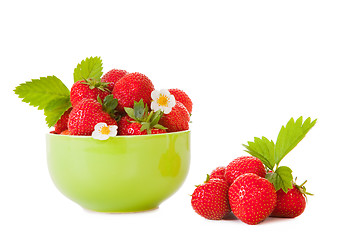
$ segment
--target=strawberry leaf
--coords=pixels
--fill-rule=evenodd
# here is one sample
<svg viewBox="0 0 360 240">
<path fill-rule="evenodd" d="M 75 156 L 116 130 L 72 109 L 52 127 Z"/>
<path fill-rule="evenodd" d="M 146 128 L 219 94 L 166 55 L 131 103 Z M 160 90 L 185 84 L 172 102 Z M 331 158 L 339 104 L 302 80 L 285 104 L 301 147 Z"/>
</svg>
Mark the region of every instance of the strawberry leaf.
<svg viewBox="0 0 360 240">
<path fill-rule="evenodd" d="M 54 76 L 50 76 L 46 77 L 40 77 L 40 79 L 33 79 L 30 81 L 23 83 L 16 87 L 14 91 L 19 97 L 23 99 L 22 101 L 28 103 L 32 106 L 36 107 L 40 110 L 44 109 L 48 104 L 54 100 L 59 99 L 63 99 L 63 98 L 67 99 L 70 97 L 70 93 L 69 89 L 65 86 L 61 80 Z"/>
<path fill-rule="evenodd" d="M 275 159 L 277 166 L 283 158 L 302 140 L 309 131 L 316 123 L 316 118 L 313 122 L 309 117 L 303 123 L 303 118 L 299 117 L 295 122 L 292 117 L 286 125 L 282 127 L 280 131 L 276 142 L 275 153 Z"/>
<path fill-rule="evenodd" d="M 293 177 L 292 175 L 292 171 L 289 167 L 285 166 L 279 166 L 281 167 L 277 168 L 275 172 L 270 172 L 266 174 L 265 178 L 269 180 L 274 186 L 276 191 L 280 189 L 282 189 L 285 193 L 294 186 L 292 184 Z"/>
<path fill-rule="evenodd" d="M 85 58 L 87 59 L 81 61 L 74 70 L 74 82 L 81 81 L 79 80 L 87 79 L 100 80 L 101 77 L 103 73 L 102 61 L 100 57 L 92 57 L 88 58 Z"/>
<path fill-rule="evenodd" d="M 44 113 L 46 117 L 46 122 L 49 127 L 53 126 L 59 120 L 62 115 L 67 109 L 71 107 L 70 98 L 70 93 L 69 89 L 65 86 L 61 80 L 54 76 L 49 76 L 47 77 L 40 77 L 40 79 L 34 79 L 31 81 L 23 83 L 16 87 L 14 91 L 19 97 L 23 99 L 22 101 L 28 103 L 32 106 L 36 107 L 40 110 L 44 109 Z"/>
<path fill-rule="evenodd" d="M 50 102 L 44 110 L 44 113 L 46 117 L 46 119 L 45 119 L 48 126 L 49 127 L 50 127 L 54 126 L 57 121 L 59 120 L 66 110 L 68 110 L 71 106 L 70 98 L 67 99 L 65 98 L 61 99 L 56 99 Z"/>
<path fill-rule="evenodd" d="M 274 142 L 269 140 L 265 137 L 259 138 L 255 137 L 253 142 L 248 142 L 248 145 L 243 144 L 243 146 L 248 150 L 244 150 L 247 152 L 251 155 L 261 160 L 264 165 L 270 169 L 273 169 L 275 165 L 275 157 L 274 153 L 275 151 L 275 146 Z"/>
</svg>

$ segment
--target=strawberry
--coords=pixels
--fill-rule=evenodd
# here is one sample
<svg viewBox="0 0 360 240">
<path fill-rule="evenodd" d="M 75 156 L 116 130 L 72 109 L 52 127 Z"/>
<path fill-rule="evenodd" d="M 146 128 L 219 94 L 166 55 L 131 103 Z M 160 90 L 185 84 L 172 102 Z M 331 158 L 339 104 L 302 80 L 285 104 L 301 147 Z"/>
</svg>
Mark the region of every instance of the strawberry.
<svg viewBox="0 0 360 240">
<path fill-rule="evenodd" d="M 265 167 L 264 166 L 260 160 L 255 157 L 249 156 L 243 156 L 238 158 L 237 158 L 231 162 L 230 162 L 226 168 L 225 175 L 227 182 L 231 185 L 234 180 L 241 175 L 247 173 L 253 173 L 258 175 L 261 177 L 265 177 L 266 173 Z"/>
<path fill-rule="evenodd" d="M 68 128 L 71 135 L 91 135 L 94 130 L 95 125 L 100 122 L 103 122 L 109 125 L 117 125 L 116 120 L 112 117 L 113 111 L 117 105 L 117 100 L 112 97 L 114 96 L 110 95 L 104 98 L 104 102 L 99 102 L 100 98 L 97 101 L 93 99 L 86 99 L 81 100 L 78 104 L 74 106 L 70 114 L 68 122 Z"/>
<path fill-rule="evenodd" d="M 131 124 L 132 120 L 133 121 L 135 120 L 133 119 L 127 115 L 126 115 L 122 117 L 121 118 L 118 123 L 118 135 L 127 135 L 127 126 Z"/>
<path fill-rule="evenodd" d="M 113 69 L 111 70 L 102 76 L 101 81 L 101 82 L 105 82 L 109 84 L 107 86 L 110 91 L 112 91 L 115 84 L 115 83 L 128 73 L 127 71 L 123 70 L 115 69 Z"/>
<path fill-rule="evenodd" d="M 275 209 L 273 211 L 270 216 L 273 217 L 277 217 L 294 218 L 300 215 L 304 212 L 306 205 L 306 195 L 313 195 L 310 193 L 306 192 L 306 188 L 304 186 L 305 182 L 299 186 L 294 183 L 293 188 L 289 189 L 286 194 L 282 189 L 280 189 L 276 192 L 277 196 L 277 200 Z"/>
<path fill-rule="evenodd" d="M 158 123 L 162 115 L 162 113 L 160 110 L 154 113 L 154 111 L 148 112 L 148 106 L 144 103 L 142 99 L 138 102 L 134 101 L 134 108 L 130 108 L 126 107 L 124 109 L 128 115 L 126 119 L 124 116 L 122 121 L 121 119 L 119 128 L 120 134 L 125 135 L 137 135 L 154 134 L 165 133 L 166 128 L 159 124 Z"/>
<path fill-rule="evenodd" d="M 154 85 L 148 77 L 143 74 L 139 73 L 129 73 L 116 82 L 113 89 L 113 94 L 116 99 L 118 99 L 118 110 L 123 113 L 124 108 L 127 107 L 132 108 L 134 105 L 134 101 L 139 101 L 143 98 L 143 102 L 150 107 L 151 99 L 151 93 L 154 89 Z"/>
<path fill-rule="evenodd" d="M 226 181 L 225 176 L 225 172 L 226 168 L 222 166 L 220 167 L 218 167 L 212 171 L 210 175 L 210 179 L 217 178 L 222 179 Z"/>
<path fill-rule="evenodd" d="M 99 96 L 102 101 L 106 96 L 110 94 L 110 92 L 107 88 L 107 83 L 103 83 L 99 80 L 89 79 L 85 79 L 87 80 L 81 80 L 74 83 L 70 91 L 70 99 L 72 106 L 74 106 L 83 99 L 86 98 L 96 100 L 98 96 Z"/>
<path fill-rule="evenodd" d="M 193 104 L 191 99 L 190 98 L 183 90 L 177 89 L 170 89 L 168 90 L 173 96 L 174 94 L 175 99 L 180 102 L 185 106 L 189 113 L 190 115 L 192 112 L 192 108 Z"/>
<path fill-rule="evenodd" d="M 153 128 L 152 130 L 151 128 L 151 134 L 161 134 L 166 133 L 166 130 L 164 129 Z"/>
<path fill-rule="evenodd" d="M 177 101 L 176 102 L 176 103 L 169 114 L 164 114 L 161 118 L 159 122 L 159 124 L 160 124 L 167 128 L 167 132 L 174 132 L 187 130 L 189 129 L 189 125 L 190 117 L 189 113 L 185 107 L 181 102 Z"/>
<path fill-rule="evenodd" d="M 132 123 L 128 124 L 123 130 L 123 132 L 126 133 L 122 135 L 147 135 L 148 133 L 146 129 L 145 130 L 141 130 L 142 126 L 141 123 L 135 122 Z M 154 128 L 149 131 L 151 131 L 150 134 L 157 134 L 166 133 L 166 130 L 162 129 L 156 129 Z"/>
<path fill-rule="evenodd" d="M 126 134 L 123 135 L 145 135 L 147 134 L 146 130 L 141 130 L 142 125 L 141 124 L 137 122 L 134 122 L 129 124 L 124 128 L 123 132 L 124 131 Z"/>
<path fill-rule="evenodd" d="M 203 217 L 207 219 L 214 220 L 220 220 L 231 211 L 228 200 L 228 189 L 229 189 L 228 185 L 225 180 L 220 179 L 217 178 L 213 179 L 208 179 L 204 184 L 197 186 L 192 195 L 191 204 L 196 213 Z"/>
<path fill-rule="evenodd" d="M 59 134 L 68 129 L 68 123 L 69 115 L 72 109 L 73 108 L 69 108 L 68 110 L 64 112 L 60 119 L 56 122 L 54 126 L 55 128 L 55 133 Z"/>
<path fill-rule="evenodd" d="M 67 129 L 63 131 L 59 134 L 62 135 L 71 135 L 69 130 Z"/>
<path fill-rule="evenodd" d="M 268 180 L 257 175 L 253 173 L 247 173 L 238 177 L 232 184 L 229 189 L 229 202 L 234 215 L 242 221 L 248 224 L 253 225 L 258 224 L 270 215 L 275 207 L 276 203 L 276 192 L 274 186 Z"/>
</svg>

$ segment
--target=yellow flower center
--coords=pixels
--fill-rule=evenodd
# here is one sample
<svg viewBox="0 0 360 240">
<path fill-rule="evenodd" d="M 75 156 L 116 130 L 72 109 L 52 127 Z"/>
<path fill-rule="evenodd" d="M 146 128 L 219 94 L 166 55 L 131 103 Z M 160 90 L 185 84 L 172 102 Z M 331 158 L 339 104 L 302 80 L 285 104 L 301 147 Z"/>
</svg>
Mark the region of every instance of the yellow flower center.
<svg viewBox="0 0 360 240">
<path fill-rule="evenodd" d="M 106 135 L 108 135 L 110 132 L 110 130 L 108 126 L 104 126 L 100 129 L 100 133 Z"/>
<path fill-rule="evenodd" d="M 157 98 L 157 102 L 160 106 L 164 106 L 167 107 L 170 99 L 168 99 L 170 98 L 162 94 L 161 93 L 158 99 Z"/>
</svg>

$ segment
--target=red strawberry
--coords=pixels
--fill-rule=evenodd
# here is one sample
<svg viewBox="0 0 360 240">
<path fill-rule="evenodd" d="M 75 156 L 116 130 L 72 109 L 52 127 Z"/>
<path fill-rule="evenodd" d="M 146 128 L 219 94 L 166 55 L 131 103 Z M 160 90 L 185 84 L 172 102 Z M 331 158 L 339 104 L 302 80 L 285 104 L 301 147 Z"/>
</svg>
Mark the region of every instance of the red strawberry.
<svg viewBox="0 0 360 240">
<path fill-rule="evenodd" d="M 135 120 L 133 119 L 127 115 L 125 116 L 124 116 L 119 120 L 118 125 L 118 134 L 121 135 L 127 135 L 127 126 L 131 124 L 132 123 L 130 122 Z"/>
<path fill-rule="evenodd" d="M 59 134 L 62 135 L 71 135 L 69 130 L 68 129 L 63 131 Z"/>
<path fill-rule="evenodd" d="M 124 109 L 128 115 L 127 117 L 123 117 L 120 121 L 119 131 L 121 135 L 138 135 L 153 134 L 166 133 L 166 128 L 159 124 L 158 123 L 162 115 L 162 111 L 155 112 L 155 114 L 152 110 L 149 114 L 148 109 L 146 103 L 145 105 L 142 99 L 138 102 L 134 101 L 134 108 L 130 108 L 126 107 Z"/>
<path fill-rule="evenodd" d="M 137 122 L 135 122 L 128 124 L 124 129 L 125 134 L 123 135 L 145 135 L 147 134 L 146 130 L 141 131 L 142 124 L 141 126 L 141 124 Z"/>
<path fill-rule="evenodd" d="M 102 76 L 101 81 L 102 82 L 107 82 L 108 84 L 108 86 L 107 86 L 110 91 L 112 91 L 115 84 L 115 83 L 128 73 L 127 71 L 123 70 L 115 69 L 113 69 L 111 70 Z"/>
<path fill-rule="evenodd" d="M 222 166 L 220 167 L 218 167 L 212 171 L 210 175 L 210 179 L 212 179 L 217 178 L 222 179 L 226 181 L 225 176 L 225 172 L 226 168 Z"/>
<path fill-rule="evenodd" d="M 107 85 L 106 83 L 102 83 L 100 80 L 96 80 L 89 79 L 85 80 L 81 80 L 74 83 L 71 89 L 70 94 L 70 100 L 73 107 L 79 102 L 83 99 L 86 98 L 96 100 L 97 100 L 98 95 L 102 101 L 106 96 L 110 94 L 110 93 L 106 87 Z"/>
<path fill-rule="evenodd" d="M 128 124 L 125 128 L 124 126 L 123 132 L 124 134 L 122 135 L 146 135 L 148 134 L 146 129 L 142 131 L 141 132 L 141 127 L 142 127 L 141 123 L 135 122 Z M 151 132 L 151 134 L 157 134 L 166 133 L 166 130 L 162 129 L 156 129 L 154 128 L 150 130 Z"/>
<path fill-rule="evenodd" d="M 167 132 L 174 132 L 187 130 L 189 129 L 189 125 L 190 117 L 189 113 L 185 107 L 181 102 L 177 101 L 176 102 L 176 103 L 169 114 L 164 114 L 161 118 L 159 122 L 159 124 L 160 124 L 167 128 Z"/>
<path fill-rule="evenodd" d="M 143 98 L 143 102 L 150 107 L 151 99 L 151 93 L 154 89 L 154 85 L 148 77 L 143 74 L 139 73 L 131 73 L 126 75 L 116 82 L 113 90 L 113 94 L 116 99 L 118 99 L 118 110 L 123 111 L 125 106 L 131 108 L 134 106 L 134 101 L 139 101 Z"/>
<path fill-rule="evenodd" d="M 281 189 L 280 189 L 276 192 L 277 196 L 277 200 L 275 209 L 273 211 L 270 216 L 275 217 L 279 217 L 294 218 L 300 215 L 304 212 L 306 205 L 306 195 L 313 195 L 309 193 L 305 189 L 304 185 L 306 181 L 301 185 L 299 186 L 295 184 L 293 184 L 293 188 L 288 190 L 287 194 Z"/>
<path fill-rule="evenodd" d="M 84 99 L 79 102 L 73 109 L 70 114 L 68 124 L 68 128 L 71 135 L 91 135 L 94 130 L 95 125 L 100 122 L 103 122 L 109 125 L 117 125 L 117 122 L 112 118 L 110 114 L 111 114 L 110 110 L 107 110 L 106 107 L 111 100 L 115 101 L 115 104 L 113 104 L 113 108 L 115 108 L 117 104 L 117 99 L 111 99 L 111 95 L 104 99 L 103 105 L 97 101 L 92 99 Z M 106 109 L 105 111 L 102 109 Z"/>
<path fill-rule="evenodd" d="M 56 122 L 54 126 L 55 128 L 55 133 L 59 134 L 68 129 L 68 123 L 69 115 L 72 109 L 73 108 L 69 108 L 68 110 L 64 112 L 60 119 Z"/>
<path fill-rule="evenodd" d="M 164 129 L 160 129 L 155 128 L 151 129 L 151 134 L 161 134 L 166 133 L 166 130 Z"/>
<path fill-rule="evenodd" d="M 238 177 L 229 188 L 229 202 L 234 215 L 242 221 L 248 224 L 254 225 L 259 223 L 269 216 L 275 207 L 276 203 L 276 192 L 274 186 L 268 180 L 257 175 L 253 173 L 247 173 Z"/>
<path fill-rule="evenodd" d="M 214 220 L 219 220 L 223 218 L 227 214 L 231 212 L 228 200 L 228 189 L 229 189 L 228 185 L 224 180 L 215 178 L 217 179 L 213 179 L 207 180 L 204 184 L 197 186 L 192 195 L 191 204 L 196 213 L 203 217 L 207 219 Z"/>
<path fill-rule="evenodd" d="M 244 156 L 237 158 L 231 162 L 230 162 L 226 168 L 225 175 L 226 181 L 230 184 L 238 177 L 243 174 L 248 173 L 253 173 L 258 175 L 261 177 L 265 177 L 266 173 L 265 167 L 259 159 L 255 157 L 249 156 Z"/>
<path fill-rule="evenodd" d="M 192 112 L 192 108 L 193 104 L 192 101 L 188 95 L 183 91 L 179 89 L 168 89 L 169 92 L 173 95 L 174 95 L 175 99 L 180 102 L 185 106 L 189 113 L 190 115 Z"/>
</svg>

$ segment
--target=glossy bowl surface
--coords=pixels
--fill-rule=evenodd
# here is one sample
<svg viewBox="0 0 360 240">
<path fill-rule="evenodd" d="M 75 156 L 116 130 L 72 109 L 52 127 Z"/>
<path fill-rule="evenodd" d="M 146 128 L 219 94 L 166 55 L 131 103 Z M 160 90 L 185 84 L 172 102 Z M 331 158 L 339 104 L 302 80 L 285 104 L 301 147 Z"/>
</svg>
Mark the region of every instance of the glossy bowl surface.
<svg viewBox="0 0 360 240">
<path fill-rule="evenodd" d="M 122 136 L 112 137 L 104 141 L 85 136 L 71 136 L 51 134 L 46 134 L 47 156 L 48 167 L 52 179 L 56 186 L 65 196 L 87 209 L 102 212 L 137 212 L 157 208 L 161 202 L 168 198 L 180 188 L 188 173 L 190 162 L 190 131 L 172 133 L 138 136 Z"/>
</svg>

